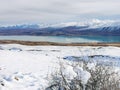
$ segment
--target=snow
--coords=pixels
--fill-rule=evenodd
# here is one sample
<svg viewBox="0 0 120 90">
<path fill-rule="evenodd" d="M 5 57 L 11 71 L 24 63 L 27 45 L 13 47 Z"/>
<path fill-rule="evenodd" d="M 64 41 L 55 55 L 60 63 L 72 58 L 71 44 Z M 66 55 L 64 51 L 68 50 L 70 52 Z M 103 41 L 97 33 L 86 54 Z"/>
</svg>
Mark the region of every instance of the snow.
<svg viewBox="0 0 120 90">
<path fill-rule="evenodd" d="M 63 27 L 76 26 L 85 26 L 87 25 L 81 22 L 67 22 L 65 23 L 54 24 L 48 27 L 59 27 L 59 28 Z"/>
<path fill-rule="evenodd" d="M 93 18 L 93 19 L 81 21 L 82 22 L 76 21 L 78 22 L 64 22 L 52 24 L 49 24 L 39 25 L 43 28 L 49 27 L 58 28 L 64 27 L 75 26 L 81 27 L 88 26 L 89 28 L 93 28 L 106 27 L 110 26 L 114 27 L 118 26 L 118 29 L 120 25 L 120 21 L 118 20 L 108 20 L 110 19 L 102 20 Z"/>
<path fill-rule="evenodd" d="M 74 71 L 72 66 L 68 65 L 65 65 L 64 69 L 63 67 L 62 69 L 62 73 L 65 77 L 66 78 L 70 80 L 74 79 L 77 75 Z"/>
<path fill-rule="evenodd" d="M 112 25 L 116 22 L 117 22 L 119 21 L 109 20 L 104 20 L 95 19 L 91 20 L 91 22 L 88 22 L 89 26 L 93 28 L 94 26 L 94 28 L 97 27 L 112 26 L 110 25 Z"/>
<path fill-rule="evenodd" d="M 65 64 L 63 70 L 62 68 L 63 74 L 69 79 L 78 78 L 83 82 L 81 83 L 86 84 L 91 75 L 90 74 L 90 73 L 86 71 L 81 67 L 83 66 L 82 64 L 78 66 L 73 66 L 64 63 L 68 62 L 71 62 L 68 58 L 64 59 L 62 58 L 72 56 L 77 57 L 81 56 L 85 59 L 89 59 L 85 56 L 95 55 L 99 55 L 108 56 L 110 57 L 96 57 L 92 59 L 96 59 L 108 61 L 109 59 L 113 60 L 117 62 L 119 61 L 120 63 L 120 48 L 118 47 L 110 47 L 112 46 L 106 47 L 100 47 L 80 46 L 73 46 L 75 47 L 69 46 L 29 46 L 14 44 L 8 44 L 2 45 L 1 43 L 0 48 L 0 90 L 44 90 L 48 85 L 50 78 L 51 73 L 53 73 L 57 70 L 55 69 L 59 69 L 59 62 L 61 61 Z M 92 63 L 88 63 L 88 65 L 87 65 L 89 69 L 94 69 L 95 65 Z M 119 71 L 120 69 L 120 68 L 116 66 L 114 70 Z M 70 58 L 71 60 L 73 59 L 71 58 Z"/>
<path fill-rule="evenodd" d="M 73 67 L 70 65 L 65 65 L 62 67 L 62 71 L 61 71 L 63 75 L 67 80 L 71 80 L 75 78 L 78 80 L 81 80 L 82 84 L 84 84 L 85 85 L 91 76 L 89 72 L 84 70 L 83 69 L 83 68 L 78 66 L 74 67 Z"/>
<path fill-rule="evenodd" d="M 88 63 L 87 66 L 89 70 L 95 70 L 96 63 Z"/>
<path fill-rule="evenodd" d="M 91 76 L 89 72 L 82 69 L 84 68 L 78 66 L 74 68 L 74 70 L 77 74 L 77 80 L 81 80 L 82 84 L 84 84 L 85 85 Z"/>
</svg>

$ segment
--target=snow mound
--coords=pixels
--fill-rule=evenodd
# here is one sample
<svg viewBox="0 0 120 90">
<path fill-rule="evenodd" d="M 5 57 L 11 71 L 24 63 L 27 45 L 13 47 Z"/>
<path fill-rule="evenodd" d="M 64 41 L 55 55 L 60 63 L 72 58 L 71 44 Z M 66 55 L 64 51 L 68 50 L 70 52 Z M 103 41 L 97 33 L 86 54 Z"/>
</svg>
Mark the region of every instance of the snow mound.
<svg viewBox="0 0 120 90">
<path fill-rule="evenodd" d="M 70 80 L 74 79 L 77 75 L 74 71 L 72 66 L 66 65 L 63 67 L 62 67 L 61 71 L 64 76 L 65 77 Z"/>
<path fill-rule="evenodd" d="M 77 80 L 81 80 L 81 83 L 85 85 L 85 83 L 86 85 L 88 81 L 91 76 L 89 72 L 85 70 L 82 69 L 84 68 L 82 68 L 78 66 L 74 68 L 74 70 L 77 74 L 77 78 L 76 76 Z"/>
</svg>

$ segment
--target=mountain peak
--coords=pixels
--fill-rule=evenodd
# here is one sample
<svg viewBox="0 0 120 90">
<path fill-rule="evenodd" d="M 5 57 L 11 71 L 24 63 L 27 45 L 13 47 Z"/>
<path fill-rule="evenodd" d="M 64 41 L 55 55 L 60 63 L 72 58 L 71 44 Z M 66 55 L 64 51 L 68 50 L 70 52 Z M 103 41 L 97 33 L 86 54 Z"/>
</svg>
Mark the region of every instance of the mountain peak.
<svg viewBox="0 0 120 90">
<path fill-rule="evenodd" d="M 97 19 L 94 19 L 90 20 L 82 22 L 65 22 L 53 24 L 47 25 L 43 27 L 50 27 L 59 28 L 63 27 L 76 26 L 80 27 L 83 26 L 88 26 L 92 28 L 102 27 L 109 26 L 120 26 L 120 21 L 114 20 L 101 20 Z"/>
</svg>

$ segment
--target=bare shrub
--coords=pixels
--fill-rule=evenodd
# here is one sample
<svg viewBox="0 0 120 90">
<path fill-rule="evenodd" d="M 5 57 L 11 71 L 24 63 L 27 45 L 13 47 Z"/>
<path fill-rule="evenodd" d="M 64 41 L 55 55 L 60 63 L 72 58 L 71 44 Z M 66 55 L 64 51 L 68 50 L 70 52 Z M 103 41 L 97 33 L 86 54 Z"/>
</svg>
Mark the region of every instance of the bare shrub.
<svg viewBox="0 0 120 90">
<path fill-rule="evenodd" d="M 68 72 L 66 73 L 69 73 L 67 77 L 64 73 L 63 69 L 66 69 L 65 63 L 60 63 L 60 67 L 59 71 L 55 72 L 57 73 L 52 74 L 52 78 L 50 82 L 50 86 L 45 90 L 120 90 L 120 80 L 119 71 L 115 71 L 115 67 L 114 66 L 110 66 L 100 65 L 95 63 L 89 62 L 85 62 L 84 60 L 78 63 L 79 62 L 77 62 L 73 64 L 71 63 L 69 66 L 72 68 L 71 70 L 70 71 L 75 72 L 76 74 L 75 76 L 75 74 L 71 77 L 73 78 L 69 77 L 69 76 L 73 75 Z M 81 73 L 77 73 L 82 69 L 84 69 L 82 70 L 88 73 L 88 77 L 86 73 L 86 76 Z M 94 67 L 91 68 L 90 69 L 88 64 L 92 63 Z M 83 79 L 84 81 L 87 77 L 87 82 L 86 80 L 84 84 L 83 81 Z M 78 72 L 75 71 L 75 68 L 77 68 Z M 89 74 L 90 72 L 90 76 L 89 78 Z M 83 75 L 84 77 L 82 80 Z M 80 78 L 77 77 L 79 76 Z M 82 62 L 82 66 L 81 64 Z M 72 69 L 74 70 L 72 71 Z"/>
</svg>

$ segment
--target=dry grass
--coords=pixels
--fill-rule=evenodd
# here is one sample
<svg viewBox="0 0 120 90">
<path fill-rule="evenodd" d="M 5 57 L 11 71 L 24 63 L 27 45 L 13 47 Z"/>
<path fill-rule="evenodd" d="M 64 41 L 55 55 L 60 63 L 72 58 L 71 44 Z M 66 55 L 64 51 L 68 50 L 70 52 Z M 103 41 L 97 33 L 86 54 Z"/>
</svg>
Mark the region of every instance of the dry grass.
<svg viewBox="0 0 120 90">
<path fill-rule="evenodd" d="M 52 46 L 113 46 L 120 47 L 120 43 L 62 43 L 48 42 L 37 42 L 29 41 L 25 41 L 11 40 L 0 40 L 0 44 L 17 44 L 28 45 L 32 46 L 39 45 Z"/>
</svg>

